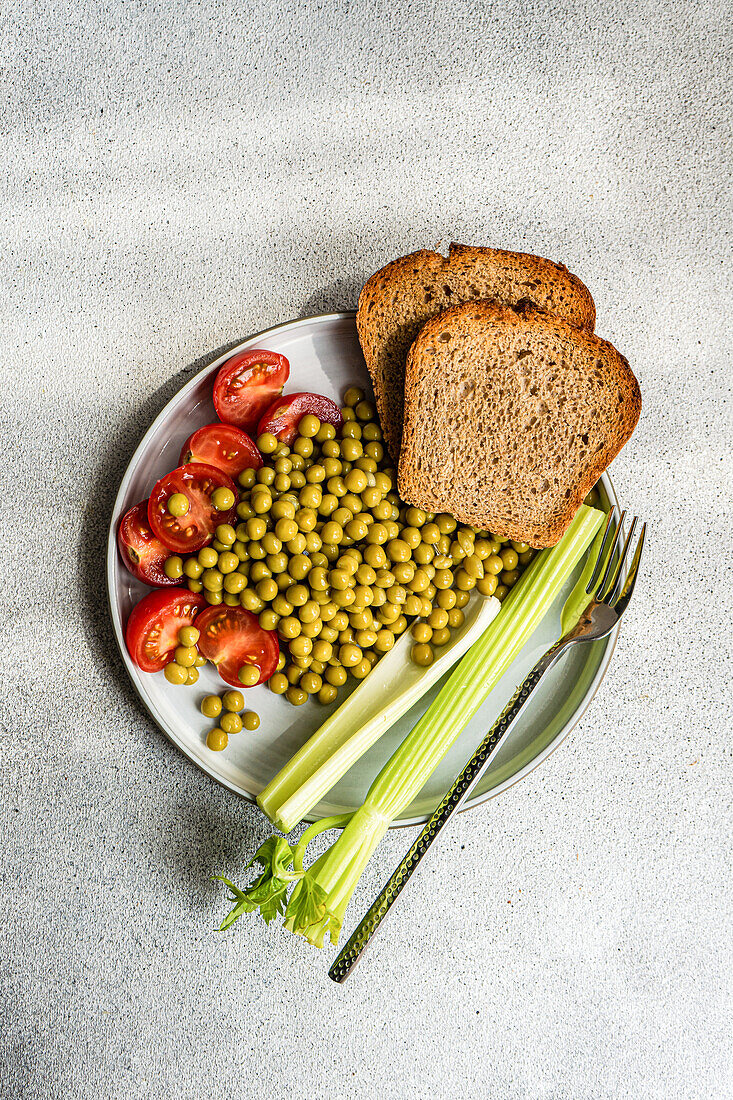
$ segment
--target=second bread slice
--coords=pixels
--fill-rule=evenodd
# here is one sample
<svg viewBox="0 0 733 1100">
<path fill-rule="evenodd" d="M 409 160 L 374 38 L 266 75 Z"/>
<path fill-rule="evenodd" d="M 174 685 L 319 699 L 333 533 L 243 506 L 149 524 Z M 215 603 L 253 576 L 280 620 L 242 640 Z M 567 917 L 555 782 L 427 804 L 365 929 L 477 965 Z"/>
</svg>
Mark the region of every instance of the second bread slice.
<svg viewBox="0 0 733 1100">
<path fill-rule="evenodd" d="M 625 358 L 606 341 L 532 307 L 516 309 L 480 300 L 449 309 L 425 324 L 411 348 L 406 363 L 403 440 L 399 466 L 399 490 L 403 500 L 432 512 L 449 512 L 462 522 L 535 547 L 556 545 L 590 489 L 630 436 L 640 416 L 641 400 L 638 384 Z"/>
</svg>

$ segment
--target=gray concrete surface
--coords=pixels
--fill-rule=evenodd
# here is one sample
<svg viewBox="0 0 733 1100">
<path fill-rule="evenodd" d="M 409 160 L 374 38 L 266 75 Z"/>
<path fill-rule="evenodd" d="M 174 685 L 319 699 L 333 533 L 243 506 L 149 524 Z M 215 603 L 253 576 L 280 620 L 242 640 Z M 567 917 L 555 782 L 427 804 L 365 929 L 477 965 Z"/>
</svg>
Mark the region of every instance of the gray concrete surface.
<svg viewBox="0 0 733 1100">
<path fill-rule="evenodd" d="M 717 1098 L 731 1095 L 730 701 L 731 477 L 730 335 L 730 35 L 723 3 L 389 3 L 100 3 L 6 2 L 2 11 L 0 83 L 3 141 L 1 232 L 3 419 L 2 799 L 3 847 L 0 1092 L 4 1100 L 268 1097 Z M 644 419 L 613 471 L 625 503 L 651 522 L 646 572 L 603 689 L 564 747 L 520 786 L 458 821 L 347 987 L 327 981 L 329 956 L 253 921 L 225 937 L 212 932 L 225 904 L 208 873 L 225 868 L 235 876 L 267 829 L 252 808 L 214 786 L 163 740 L 135 699 L 116 654 L 105 607 L 102 555 L 115 488 L 141 432 L 203 356 L 248 333 L 290 317 L 353 305 L 362 278 L 395 254 L 453 239 L 527 249 L 565 261 L 593 289 L 600 332 L 629 356 L 644 389 Z M 401 831 L 386 838 L 350 909 L 352 922 L 409 841 Z"/>
</svg>

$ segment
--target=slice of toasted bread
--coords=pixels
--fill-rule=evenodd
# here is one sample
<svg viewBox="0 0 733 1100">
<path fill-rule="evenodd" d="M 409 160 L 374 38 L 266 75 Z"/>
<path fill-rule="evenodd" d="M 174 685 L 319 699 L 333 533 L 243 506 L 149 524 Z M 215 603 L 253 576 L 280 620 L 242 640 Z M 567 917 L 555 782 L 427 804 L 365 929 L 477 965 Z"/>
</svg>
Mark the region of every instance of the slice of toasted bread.
<svg viewBox="0 0 733 1100">
<path fill-rule="evenodd" d="M 533 255 L 495 249 L 451 244 L 447 258 L 436 252 L 423 250 L 393 261 L 369 278 L 360 295 L 357 316 L 357 327 L 363 352 L 373 385 L 379 417 L 388 447 L 394 461 L 398 459 L 401 439 L 405 360 L 410 346 L 424 322 L 449 307 L 469 300 L 490 299 L 513 305 L 525 300 L 554 313 L 580 328 L 592 332 L 595 324 L 595 308 L 592 297 L 582 282 L 562 265 Z"/>
<path fill-rule="evenodd" d="M 638 384 L 625 358 L 607 342 L 533 306 L 514 308 L 484 301 L 453 307 L 424 325 L 408 354 L 405 384 L 405 415 L 398 487 L 404 501 L 434 512 L 449 512 L 462 522 L 538 548 L 556 545 L 591 487 L 629 438 L 640 416 L 641 398 Z"/>
</svg>

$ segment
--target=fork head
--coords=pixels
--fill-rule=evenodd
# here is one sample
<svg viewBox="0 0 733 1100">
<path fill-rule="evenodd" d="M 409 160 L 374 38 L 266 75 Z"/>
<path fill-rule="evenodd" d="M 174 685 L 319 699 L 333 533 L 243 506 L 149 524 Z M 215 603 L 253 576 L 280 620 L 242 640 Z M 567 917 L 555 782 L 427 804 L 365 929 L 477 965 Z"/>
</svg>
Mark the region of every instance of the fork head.
<svg viewBox="0 0 733 1100">
<path fill-rule="evenodd" d="M 574 640 L 592 640 L 602 638 L 615 627 L 630 601 L 638 574 L 645 539 L 646 523 L 642 526 L 631 562 L 626 569 L 632 539 L 638 520 L 635 516 L 619 551 L 619 546 L 623 537 L 623 525 L 626 513 L 622 512 L 617 523 L 613 523 L 616 509 L 612 509 L 608 516 L 600 549 L 586 589 L 589 595 L 594 593 L 594 597 L 581 622 L 573 633 Z"/>
<path fill-rule="evenodd" d="M 637 516 L 633 518 L 622 548 L 616 557 L 623 530 L 623 525 L 626 512 L 620 516 L 606 560 L 606 566 L 595 593 L 595 600 L 615 610 L 617 616 L 620 617 L 630 600 L 635 585 L 644 544 L 646 529 L 646 522 L 642 526 L 630 566 L 626 569 L 631 543 L 638 521 Z M 603 541 L 605 545 L 611 526 L 612 509 L 609 519 Z M 603 544 L 599 556 L 599 565 L 604 559 L 604 549 Z M 593 591 L 591 587 L 586 591 Z"/>
<path fill-rule="evenodd" d="M 626 570 L 626 565 L 638 519 L 633 518 L 621 550 L 619 549 L 623 534 L 623 527 L 626 514 L 624 510 L 614 526 L 615 508 L 612 508 L 606 521 L 601 547 L 586 589 L 587 594 L 594 593 L 593 602 L 588 610 L 588 616 L 596 630 L 601 629 L 606 632 L 613 628 L 624 612 L 633 594 L 646 535 L 646 523 L 641 527 L 631 563 Z M 593 613 L 602 606 L 607 613 L 598 616 Z"/>
</svg>

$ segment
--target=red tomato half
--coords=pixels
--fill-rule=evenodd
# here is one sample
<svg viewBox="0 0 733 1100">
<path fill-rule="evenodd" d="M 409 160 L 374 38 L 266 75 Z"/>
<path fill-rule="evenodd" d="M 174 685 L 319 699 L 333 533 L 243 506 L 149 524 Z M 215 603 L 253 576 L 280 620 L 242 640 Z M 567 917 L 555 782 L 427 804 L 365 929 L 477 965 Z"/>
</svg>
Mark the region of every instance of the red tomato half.
<svg viewBox="0 0 733 1100">
<path fill-rule="evenodd" d="M 279 656 L 279 645 L 276 631 L 262 629 L 256 615 L 238 606 L 231 607 L 214 605 L 203 611 L 197 620 L 196 625 L 200 632 L 198 647 L 201 654 L 216 665 L 218 673 L 227 684 L 242 688 L 237 674 L 244 664 L 255 665 L 260 671 L 259 683 L 265 681 L 275 672 Z"/>
<path fill-rule="evenodd" d="M 244 469 L 259 469 L 262 465 L 262 457 L 255 444 L 245 432 L 233 425 L 217 422 L 200 428 L 190 436 L 183 445 L 179 461 L 182 466 L 191 462 L 207 464 L 221 470 L 235 480 Z"/>
<path fill-rule="evenodd" d="M 218 511 L 214 506 L 211 498 L 216 489 L 224 486 L 234 492 L 235 502 L 238 498 L 237 489 L 233 481 L 222 471 L 202 463 L 190 463 L 174 470 L 157 482 L 150 495 L 148 506 L 148 515 L 151 528 L 158 539 L 176 553 L 191 553 L 197 551 L 210 542 L 218 525 L 236 523 L 236 506 L 226 511 Z M 168 498 L 177 493 L 185 494 L 189 502 L 189 510 L 183 517 L 172 516 L 167 509 Z"/>
<path fill-rule="evenodd" d="M 146 584 L 158 588 L 173 586 L 178 583 L 166 575 L 163 568 L 164 563 L 171 551 L 152 533 L 148 518 L 148 500 L 137 504 L 126 512 L 119 523 L 117 539 L 119 551 L 125 565 L 131 574 Z"/>
<path fill-rule="evenodd" d="M 221 367 L 214 382 L 213 399 L 217 414 L 223 422 L 235 425 L 249 432 L 253 432 L 263 414 L 283 388 L 289 376 L 289 361 L 278 353 L 262 350 L 253 350 L 236 354 Z"/>
<path fill-rule="evenodd" d="M 270 405 L 257 428 L 257 434 L 270 433 L 286 444 L 290 444 L 295 438 L 300 420 L 303 416 L 310 413 L 318 417 L 323 422 L 331 424 L 338 429 L 342 425 L 343 419 L 339 407 L 331 400 L 321 395 L 305 392 L 300 392 L 283 396 Z"/>
<path fill-rule="evenodd" d="M 157 672 L 173 659 L 173 652 L 178 644 L 178 633 L 181 628 L 191 625 L 202 607 L 207 606 L 203 595 L 193 593 L 184 588 L 178 587 L 167 591 L 162 590 L 148 593 L 134 608 L 128 620 L 125 634 L 128 651 L 134 663 L 144 672 Z"/>
</svg>

